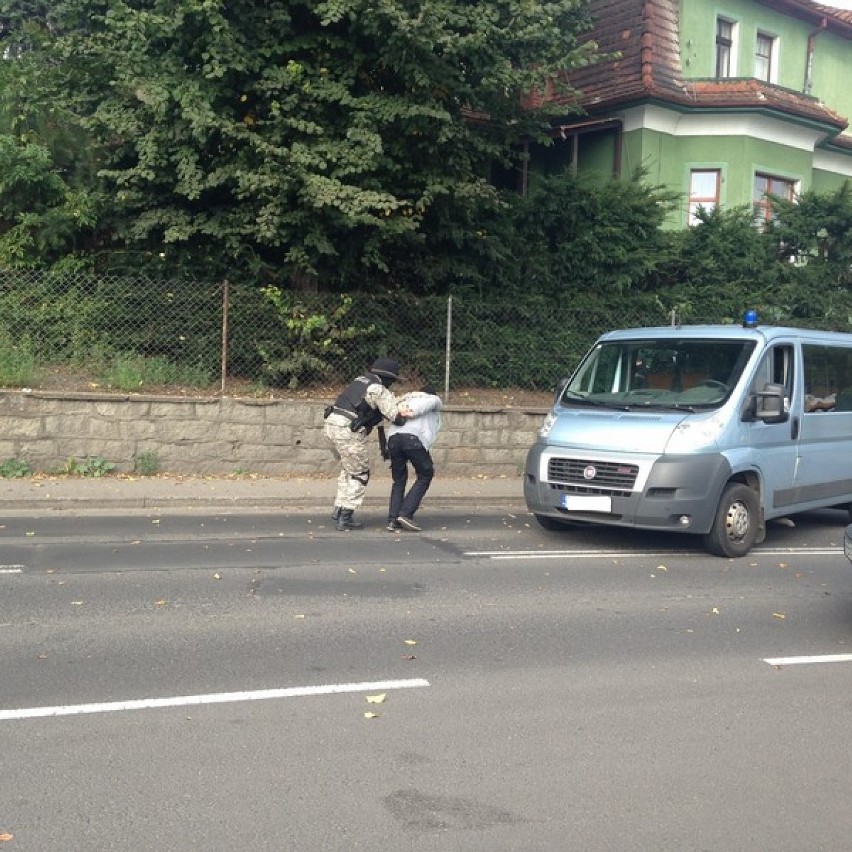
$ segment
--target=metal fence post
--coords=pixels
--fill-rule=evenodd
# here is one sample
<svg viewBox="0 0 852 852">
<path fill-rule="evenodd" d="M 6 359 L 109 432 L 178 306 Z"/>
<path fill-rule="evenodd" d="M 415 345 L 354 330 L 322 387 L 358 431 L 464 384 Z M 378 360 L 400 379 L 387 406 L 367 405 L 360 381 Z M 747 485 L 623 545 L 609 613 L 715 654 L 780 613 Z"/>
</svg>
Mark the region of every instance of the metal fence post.
<svg viewBox="0 0 852 852">
<path fill-rule="evenodd" d="M 223 282 L 222 333 L 221 358 L 221 393 L 225 394 L 227 375 L 228 351 L 228 320 L 229 298 L 229 281 L 226 277 Z"/>
<path fill-rule="evenodd" d="M 446 334 L 445 371 L 444 394 L 444 399 L 445 403 L 449 400 L 450 367 L 452 344 L 452 295 L 448 296 L 447 309 Z"/>
</svg>

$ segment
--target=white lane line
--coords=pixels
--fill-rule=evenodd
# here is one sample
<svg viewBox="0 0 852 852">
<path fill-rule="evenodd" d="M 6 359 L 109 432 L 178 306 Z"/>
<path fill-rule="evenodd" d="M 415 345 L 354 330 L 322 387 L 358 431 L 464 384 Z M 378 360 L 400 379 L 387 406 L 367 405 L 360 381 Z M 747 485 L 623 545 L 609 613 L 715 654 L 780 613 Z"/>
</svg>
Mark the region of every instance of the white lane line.
<svg viewBox="0 0 852 852">
<path fill-rule="evenodd" d="M 0 574 L 17 574 L 22 573 L 25 566 L 21 565 L 0 565 Z"/>
<path fill-rule="evenodd" d="M 769 658 L 765 658 L 764 662 L 774 666 L 794 665 L 820 663 L 852 662 L 852 654 L 835 654 L 833 655 L 795 656 L 789 657 Z"/>
<path fill-rule="evenodd" d="M 180 696 L 99 703 L 0 710 L 0 721 L 56 716 L 103 713 L 132 710 L 185 706 L 323 695 L 370 691 L 425 687 L 431 685 L 426 679 L 408 679 L 312 686 L 251 691 Z"/>
<path fill-rule="evenodd" d="M 525 560 L 536 559 L 581 558 L 585 559 L 642 557 L 669 558 L 680 556 L 708 555 L 705 550 L 663 551 L 640 551 L 563 550 L 553 551 L 507 551 L 468 551 L 463 554 L 469 557 L 483 557 L 495 560 L 505 560 L 512 559 Z M 829 556 L 843 555 L 840 546 L 828 548 L 804 547 L 800 548 L 752 549 L 748 555 L 752 557 L 767 556 L 775 557 L 796 555 Z"/>
</svg>

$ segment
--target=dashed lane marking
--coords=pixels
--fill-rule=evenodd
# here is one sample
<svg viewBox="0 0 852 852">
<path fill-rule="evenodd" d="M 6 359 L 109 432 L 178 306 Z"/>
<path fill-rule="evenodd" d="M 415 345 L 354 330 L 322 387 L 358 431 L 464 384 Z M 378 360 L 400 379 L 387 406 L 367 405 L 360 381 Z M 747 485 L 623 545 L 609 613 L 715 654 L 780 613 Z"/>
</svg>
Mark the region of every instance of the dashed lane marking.
<svg viewBox="0 0 852 852">
<path fill-rule="evenodd" d="M 25 566 L 21 565 L 0 565 L 0 574 L 19 574 L 23 572 Z"/>
<path fill-rule="evenodd" d="M 409 679 L 337 684 L 249 691 L 155 698 L 99 703 L 0 710 L 0 721 L 27 719 L 43 717 L 61 716 L 200 705 L 349 693 L 365 691 L 388 690 L 425 687 L 431 685 L 426 679 Z"/>
</svg>

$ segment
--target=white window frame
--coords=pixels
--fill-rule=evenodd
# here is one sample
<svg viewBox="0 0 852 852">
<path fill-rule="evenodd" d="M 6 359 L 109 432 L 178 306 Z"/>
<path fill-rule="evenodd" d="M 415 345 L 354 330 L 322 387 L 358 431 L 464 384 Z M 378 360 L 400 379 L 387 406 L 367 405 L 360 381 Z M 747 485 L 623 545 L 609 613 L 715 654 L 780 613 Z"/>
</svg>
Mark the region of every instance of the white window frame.
<svg viewBox="0 0 852 852">
<path fill-rule="evenodd" d="M 739 31 L 739 27 L 738 22 L 724 15 L 718 15 L 715 20 L 714 43 L 714 61 L 713 76 L 720 79 L 732 78 L 737 76 L 737 66 Z M 724 24 L 730 25 L 730 44 L 728 47 L 728 66 L 726 74 L 719 74 L 719 52 L 720 48 L 719 41 L 720 36 L 719 32 L 720 24 Z"/>
<path fill-rule="evenodd" d="M 701 224 L 696 214 L 699 207 L 709 212 L 721 204 L 722 172 L 721 167 L 694 167 L 689 169 L 689 188 L 687 218 L 687 224 L 691 227 Z M 708 175 L 715 174 L 715 192 L 713 196 L 707 195 L 698 195 L 695 191 L 695 178 L 700 175 Z"/>
<path fill-rule="evenodd" d="M 754 74 L 755 78 L 773 84 L 777 83 L 778 67 L 779 64 L 778 59 L 780 44 L 779 38 L 771 33 L 763 30 L 758 30 L 755 39 L 754 62 Z M 759 73 L 758 66 L 759 59 L 758 48 L 761 39 L 768 40 L 770 48 L 769 58 L 769 65 L 766 75 Z"/>
</svg>

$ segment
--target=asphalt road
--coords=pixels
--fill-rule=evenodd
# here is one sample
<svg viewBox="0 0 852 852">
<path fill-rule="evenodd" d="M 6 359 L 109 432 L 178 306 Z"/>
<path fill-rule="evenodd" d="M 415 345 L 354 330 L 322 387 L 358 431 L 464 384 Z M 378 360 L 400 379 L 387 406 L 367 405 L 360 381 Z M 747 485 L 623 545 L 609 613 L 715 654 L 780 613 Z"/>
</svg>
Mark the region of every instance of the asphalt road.
<svg viewBox="0 0 852 852">
<path fill-rule="evenodd" d="M 852 568 L 842 555 L 843 514 L 828 511 L 796 519 L 795 527 L 773 525 L 767 543 L 740 561 L 709 557 L 694 539 L 599 529 L 547 534 L 527 516 L 482 509 L 431 513 L 425 532 L 390 534 L 377 524 L 359 533 L 336 533 L 328 519 L 316 513 L 13 517 L 0 530 L 0 833 L 17 852 L 181 850 L 425 850 L 719 850 L 846 850 L 852 847 L 850 695 L 852 659 Z"/>
</svg>

